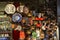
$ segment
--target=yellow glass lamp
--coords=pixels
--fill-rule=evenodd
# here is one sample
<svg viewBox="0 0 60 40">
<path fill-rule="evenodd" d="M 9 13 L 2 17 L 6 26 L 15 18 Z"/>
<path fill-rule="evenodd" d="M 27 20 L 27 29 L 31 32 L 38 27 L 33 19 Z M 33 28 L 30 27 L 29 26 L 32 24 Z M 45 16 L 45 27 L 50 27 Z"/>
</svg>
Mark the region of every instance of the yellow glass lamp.
<svg viewBox="0 0 60 40">
<path fill-rule="evenodd" d="M 22 18 L 22 23 L 25 23 L 27 21 L 23 19 Z"/>
<path fill-rule="evenodd" d="M 12 28 L 16 27 L 15 26 L 15 24 L 12 24 Z"/>
<path fill-rule="evenodd" d="M 27 40 L 31 40 L 31 39 L 28 35 Z"/>
<path fill-rule="evenodd" d="M 31 30 L 30 28 L 31 31 L 35 29 L 34 26 L 31 26 Z"/>
<path fill-rule="evenodd" d="M 44 39 L 44 33 L 41 32 L 40 37 L 40 39 Z"/>
<path fill-rule="evenodd" d="M 35 18 L 36 17 L 32 16 L 32 20 L 35 20 Z"/>
<path fill-rule="evenodd" d="M 29 30 L 27 30 L 27 34 L 31 34 L 31 31 Z"/>
<path fill-rule="evenodd" d="M 39 22 L 36 21 L 34 21 L 34 25 L 35 25 Z"/>
<path fill-rule="evenodd" d="M 28 13 L 29 18 L 31 16 L 33 15 L 30 13 Z"/>
<path fill-rule="evenodd" d="M 34 26 L 31 26 L 32 31 L 34 28 L 35 30 Z"/>
</svg>

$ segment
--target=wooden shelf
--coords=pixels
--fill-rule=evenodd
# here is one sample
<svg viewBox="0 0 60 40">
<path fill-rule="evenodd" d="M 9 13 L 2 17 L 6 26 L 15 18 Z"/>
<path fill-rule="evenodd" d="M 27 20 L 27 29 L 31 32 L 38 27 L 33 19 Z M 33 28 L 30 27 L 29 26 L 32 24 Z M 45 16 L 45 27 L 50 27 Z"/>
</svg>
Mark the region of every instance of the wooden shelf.
<svg viewBox="0 0 60 40">
<path fill-rule="evenodd" d="M 10 31 L 0 31 L 0 34 L 5 34 L 9 33 L 9 34 L 13 32 Z"/>
</svg>

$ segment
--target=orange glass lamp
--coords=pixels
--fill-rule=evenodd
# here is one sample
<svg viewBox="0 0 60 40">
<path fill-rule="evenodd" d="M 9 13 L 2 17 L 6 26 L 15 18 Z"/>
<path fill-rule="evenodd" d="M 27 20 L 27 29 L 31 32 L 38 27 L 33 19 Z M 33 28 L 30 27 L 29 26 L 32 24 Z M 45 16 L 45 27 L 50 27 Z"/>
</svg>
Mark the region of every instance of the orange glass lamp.
<svg viewBox="0 0 60 40">
<path fill-rule="evenodd" d="M 19 39 L 25 40 L 23 39 L 25 39 L 25 35 L 24 31 L 20 31 L 20 34 Z"/>
</svg>

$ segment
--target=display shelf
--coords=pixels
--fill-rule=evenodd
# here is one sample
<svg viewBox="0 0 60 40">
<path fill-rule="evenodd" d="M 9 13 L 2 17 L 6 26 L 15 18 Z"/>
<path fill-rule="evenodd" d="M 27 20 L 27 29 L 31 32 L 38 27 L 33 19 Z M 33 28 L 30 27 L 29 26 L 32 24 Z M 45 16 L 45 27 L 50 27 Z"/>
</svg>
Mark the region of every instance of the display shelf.
<svg viewBox="0 0 60 40">
<path fill-rule="evenodd" d="M 2 21 L 2 24 L 1 24 L 1 22 L 0 22 L 0 25 L 2 30 L 0 30 L 0 34 L 4 34 L 5 35 L 5 34 L 8 34 L 9 35 L 9 40 L 13 40 L 13 38 L 12 38 L 14 35 L 18 33 L 15 32 L 15 34 L 13 34 L 13 31 L 15 28 L 13 30 L 5 30 L 5 27 L 4 26 L 7 26 L 8 27 L 8 29 L 12 29 L 12 28 L 10 28 L 11 26 L 10 26 L 10 23 L 12 24 L 16 24 L 14 25 L 15 27 L 19 25 L 24 26 L 24 27 L 22 27 L 22 30 L 27 31 L 27 34 L 25 34 L 29 36 L 28 34 L 28 31 L 31 31 L 32 34 L 32 30 L 35 30 L 36 28 L 38 29 L 37 27 L 35 27 L 36 25 L 35 25 L 36 23 L 39 23 L 41 21 L 42 22 L 42 20 L 39 19 L 39 20 L 36 20 L 35 19 L 33 21 L 34 22 L 33 25 L 29 25 L 29 26 L 32 26 L 32 27 L 27 27 L 28 26 L 28 20 L 27 23 L 26 23 L 27 25 L 25 25 L 22 23 L 22 25 L 21 24 L 20 22 L 18 23 L 18 22 L 15 23 L 15 22 L 14 22 L 12 20 L 10 21 L 10 18 L 12 19 L 12 16 L 13 16 L 12 14 L 7 14 L 4 9 L 5 9 L 5 6 L 10 3 L 12 4 L 13 3 L 13 4 L 16 4 L 16 3 L 13 2 L 0 2 L 0 6 L 2 6 L 0 7 L 1 10 L 0 10 L 0 14 L 1 16 L 0 17 L 3 17 L 3 21 L 2 18 L 0 18 L 0 20 Z M 22 1 L 23 2 L 23 4 L 26 4 L 29 7 L 29 9 L 31 9 L 31 10 L 36 10 L 37 13 L 39 9 L 40 12 L 46 13 L 48 10 L 47 9 L 50 8 L 54 13 L 57 13 L 55 12 L 56 10 L 55 8 L 56 8 L 56 6 L 53 0 L 53 3 L 50 2 L 47 3 L 47 2 L 45 2 L 46 0 L 43 0 L 41 1 L 41 0 L 39 0 L 38 1 L 36 0 L 35 1 L 34 0 L 32 1 L 30 0 L 30 1 L 27 1 L 28 0 Z M 1 15 L 5 15 L 6 13 L 7 17 L 11 17 L 6 19 L 6 18 L 4 18 L 4 16 Z M 8 24 L 8 22 L 6 22 L 6 21 L 8 21 L 7 19 L 9 19 L 9 22 L 11 22 Z M 25 20 L 27 17 L 30 18 L 30 16 L 27 16 L 25 17 Z M 40 24 L 38 26 L 41 26 L 43 24 L 41 23 L 41 25 Z M 5 21 L 5 19 L 7 20 Z M 32 29 L 30 30 L 30 28 Z M 4 25 L 1 25 L 4 24 Z M 17 37 L 17 36 L 14 36 Z M 19 5 L 17 4 L 17 5 Z M 31 5 L 31 4 L 33 4 Z M 44 9 L 44 8 L 46 8 Z M 37 17 L 35 16 L 35 17 Z M 27 26 L 25 27 L 25 26 Z M 26 37 L 26 38 L 28 38 Z M 26 2 L 25 1 L 26 1 Z M 52 5 L 51 5 L 52 4 Z M 44 12 L 43 12 L 44 11 Z M 37 14 L 36 14 L 37 15 Z M 32 16 L 33 17 L 33 16 Z M 47 16 L 48 17 L 48 16 Z M 30 20 L 30 19 L 29 19 Z M 46 20 L 45 20 L 46 21 Z M 49 21 L 49 20 L 48 20 Z M 5 22 L 4 21 L 5 21 Z M 35 24 L 34 23 L 35 23 Z M 7 24 L 8 24 L 8 25 Z M 4 28 L 3 27 L 4 27 Z M 24 29 L 25 29 L 25 30 Z M 4 30 L 5 30 L 5 31 Z M 12 34 L 13 34 L 13 35 Z M 19 36 L 19 35 L 18 35 Z M 18 40 L 18 39 L 17 40 Z"/>
<path fill-rule="evenodd" d="M 9 40 L 10 40 L 14 39 L 12 37 L 12 31 L 0 31 L 0 34 L 9 34 Z"/>
<path fill-rule="evenodd" d="M 2 34 L 13 33 L 11 31 L 0 31 L 0 34 L 4 33 Z"/>
</svg>

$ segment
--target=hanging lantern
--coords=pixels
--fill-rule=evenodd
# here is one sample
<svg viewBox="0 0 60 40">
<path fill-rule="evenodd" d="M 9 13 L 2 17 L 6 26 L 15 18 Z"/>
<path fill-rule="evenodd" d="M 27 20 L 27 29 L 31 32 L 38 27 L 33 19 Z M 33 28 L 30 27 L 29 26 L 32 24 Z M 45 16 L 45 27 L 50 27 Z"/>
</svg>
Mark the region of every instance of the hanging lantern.
<svg viewBox="0 0 60 40">
<path fill-rule="evenodd" d="M 38 29 L 36 29 L 37 36 L 39 39 L 40 35 L 40 30 Z"/>
<path fill-rule="evenodd" d="M 34 25 L 35 25 L 39 22 L 36 21 L 34 21 Z"/>
<path fill-rule="evenodd" d="M 31 34 L 31 31 L 29 30 L 27 30 L 27 34 Z"/>
<path fill-rule="evenodd" d="M 37 18 L 36 16 L 35 20 L 39 20 L 38 16 Z"/>
<path fill-rule="evenodd" d="M 40 35 L 40 39 L 44 39 L 45 35 L 44 37 L 44 33 L 41 32 Z"/>
<path fill-rule="evenodd" d="M 34 30 L 35 28 L 35 26 L 31 26 L 31 29 L 29 30 Z"/>
<path fill-rule="evenodd" d="M 33 31 L 32 33 L 32 37 L 34 40 L 37 36 L 37 35 L 35 31 Z"/>
<path fill-rule="evenodd" d="M 32 20 L 35 20 L 35 18 L 36 17 L 32 16 Z"/>
<path fill-rule="evenodd" d="M 41 27 L 41 24 L 36 24 L 36 27 Z"/>
<path fill-rule="evenodd" d="M 24 5 L 19 5 L 21 6 L 17 7 L 17 12 L 18 12 L 22 13 L 23 11 Z"/>
<path fill-rule="evenodd" d="M 24 31 L 20 31 L 20 37 L 19 35 L 20 39 L 25 39 L 25 35 Z"/>
<path fill-rule="evenodd" d="M 5 12 L 8 14 L 14 14 L 16 10 L 15 6 L 12 4 L 7 4 L 5 8 Z"/>
<path fill-rule="evenodd" d="M 28 17 L 31 17 L 33 15 L 30 13 L 28 13 Z"/>
<path fill-rule="evenodd" d="M 23 12 L 24 13 L 28 15 L 29 12 L 29 8 L 25 6 L 24 5 Z"/>
<path fill-rule="evenodd" d="M 43 18 L 39 18 L 39 20 L 43 21 L 45 19 Z"/>
<path fill-rule="evenodd" d="M 26 20 L 24 19 L 23 18 L 21 22 L 23 23 L 26 23 Z"/>
<path fill-rule="evenodd" d="M 16 27 L 15 26 L 15 24 L 12 24 L 12 28 Z"/>
<path fill-rule="evenodd" d="M 15 13 L 12 17 L 12 21 L 15 22 L 20 22 L 22 19 L 22 15 L 18 13 Z"/>
<path fill-rule="evenodd" d="M 33 21 L 32 18 L 29 18 L 29 22 L 32 26 L 33 25 Z"/>
<path fill-rule="evenodd" d="M 18 31 L 22 30 L 22 29 L 21 25 L 19 25 L 13 30 L 18 30 Z"/>
</svg>

